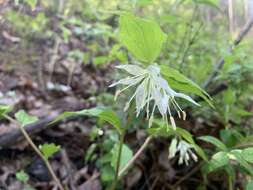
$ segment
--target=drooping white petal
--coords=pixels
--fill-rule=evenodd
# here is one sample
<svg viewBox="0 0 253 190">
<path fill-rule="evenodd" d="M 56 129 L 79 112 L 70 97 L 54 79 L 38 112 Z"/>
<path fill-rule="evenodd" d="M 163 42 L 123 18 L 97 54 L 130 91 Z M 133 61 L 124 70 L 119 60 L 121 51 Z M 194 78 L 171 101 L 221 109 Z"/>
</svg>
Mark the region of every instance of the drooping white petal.
<svg viewBox="0 0 253 190">
<path fill-rule="evenodd" d="M 144 77 L 142 76 L 134 78 L 132 77 L 128 77 L 120 80 L 110 85 L 109 87 L 114 87 L 114 86 L 122 84 L 123 85 L 131 85 L 131 86 L 136 84 L 141 81 Z"/>
<path fill-rule="evenodd" d="M 182 93 L 176 93 L 176 95 L 174 96 L 179 97 L 185 99 L 194 104 L 198 106 L 200 106 L 200 104 L 199 104 L 195 101 L 189 96 Z"/>
<path fill-rule="evenodd" d="M 175 138 L 173 138 L 170 145 L 169 150 L 169 158 L 171 158 L 175 157 L 177 150 L 177 139 Z"/>
<path fill-rule="evenodd" d="M 160 102 L 159 109 L 160 113 L 163 115 L 167 114 L 168 105 L 169 101 L 168 103 L 169 99 L 168 96 L 164 95 L 163 97 L 162 95 L 162 98 Z"/>
<path fill-rule="evenodd" d="M 144 69 L 136 65 L 132 65 L 126 64 L 128 65 L 122 65 L 116 66 L 116 68 L 121 69 L 126 71 L 130 74 L 135 76 L 140 75 L 142 75 L 148 72 Z"/>
<path fill-rule="evenodd" d="M 138 115 L 145 105 L 147 93 L 146 94 L 145 87 L 146 82 L 145 80 L 137 87 L 136 92 L 136 97 L 135 95 L 136 105 L 137 115 Z"/>
<path fill-rule="evenodd" d="M 167 100 L 164 98 L 164 100 L 162 94 L 158 91 L 157 90 L 153 90 L 152 93 L 152 95 L 154 99 L 155 104 L 158 108 L 159 111 L 162 116 L 164 116 L 166 113 L 166 111 L 164 107 L 165 107 L 165 103 L 163 103 Z"/>
</svg>

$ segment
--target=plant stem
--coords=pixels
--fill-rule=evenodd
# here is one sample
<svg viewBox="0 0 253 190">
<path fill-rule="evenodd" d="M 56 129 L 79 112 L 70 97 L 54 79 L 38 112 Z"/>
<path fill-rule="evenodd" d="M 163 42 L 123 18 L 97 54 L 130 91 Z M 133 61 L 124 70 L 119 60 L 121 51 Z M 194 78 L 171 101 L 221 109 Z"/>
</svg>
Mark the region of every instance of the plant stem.
<svg viewBox="0 0 253 190">
<path fill-rule="evenodd" d="M 123 146 L 126 132 L 129 127 L 130 126 L 133 119 L 134 113 L 134 108 L 133 103 L 130 107 L 129 112 L 125 126 L 122 131 L 119 135 L 120 135 L 120 141 L 118 153 L 116 167 L 115 176 L 114 181 L 111 187 L 112 188 L 108 188 L 111 190 L 115 190 L 119 179 L 120 166 L 122 151 Z"/>
<path fill-rule="evenodd" d="M 52 177 L 56 183 L 60 190 L 64 190 L 64 189 L 56 175 L 51 166 L 49 162 L 43 155 L 38 148 L 34 143 L 26 131 L 16 120 L 11 117 L 7 115 L 4 115 L 5 118 L 11 122 L 17 125 L 21 131 L 27 141 L 37 154 L 44 162 L 50 173 Z"/>
<path fill-rule="evenodd" d="M 136 160 L 142 153 L 143 151 L 147 146 L 152 139 L 152 136 L 149 136 L 149 138 L 148 136 L 143 144 L 138 150 L 129 162 L 125 165 L 123 169 L 119 171 L 119 179 L 124 173 L 125 172 L 132 166 L 132 165 Z"/>
<path fill-rule="evenodd" d="M 228 180 L 229 190 L 233 190 L 233 181 L 231 176 L 228 176 Z"/>
<path fill-rule="evenodd" d="M 124 144 L 125 133 L 124 131 L 121 135 L 119 147 L 117 159 L 116 168 L 115 177 L 114 182 L 116 187 L 118 181 L 119 175 L 120 166 L 122 151 L 123 144 Z"/>
</svg>

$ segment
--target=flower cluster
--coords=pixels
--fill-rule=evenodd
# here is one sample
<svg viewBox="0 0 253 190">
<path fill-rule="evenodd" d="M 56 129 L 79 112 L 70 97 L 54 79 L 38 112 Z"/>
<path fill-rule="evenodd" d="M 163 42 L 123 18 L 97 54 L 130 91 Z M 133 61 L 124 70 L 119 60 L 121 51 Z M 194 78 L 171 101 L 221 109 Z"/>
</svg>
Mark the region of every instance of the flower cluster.
<svg viewBox="0 0 253 190">
<path fill-rule="evenodd" d="M 174 138 L 171 143 L 171 144 L 169 148 L 169 158 L 171 158 L 175 157 L 176 153 L 179 152 L 179 159 L 178 163 L 179 165 L 184 163 L 184 161 L 186 165 L 188 165 L 191 158 L 196 162 L 198 159 L 196 155 L 195 155 L 191 149 L 193 148 L 193 146 L 185 141 L 183 140 L 179 141 L 175 138 Z"/>
<path fill-rule="evenodd" d="M 117 85 L 126 85 L 126 87 L 116 92 L 115 99 L 121 93 L 129 88 L 133 86 L 137 86 L 134 93 L 126 104 L 124 110 L 128 109 L 131 102 L 135 99 L 136 105 L 136 112 L 138 116 L 142 110 L 146 110 L 147 119 L 149 120 L 149 127 L 153 123 L 154 112 L 157 108 L 162 117 L 164 121 L 168 124 L 168 114 L 173 129 L 176 129 L 176 124 L 171 112 L 171 107 L 174 107 L 178 114 L 179 118 L 183 118 L 185 121 L 186 114 L 181 108 L 178 104 L 175 99 L 177 97 L 185 99 L 193 104 L 198 105 L 192 98 L 182 93 L 175 92 L 169 85 L 167 81 L 161 76 L 160 69 L 158 65 L 154 64 L 149 66 L 145 69 L 139 66 L 135 65 L 121 65 L 116 68 L 124 70 L 131 75 L 126 78 L 122 79 L 109 86 L 113 87 Z M 151 102 L 153 102 L 153 107 L 151 107 Z"/>
</svg>

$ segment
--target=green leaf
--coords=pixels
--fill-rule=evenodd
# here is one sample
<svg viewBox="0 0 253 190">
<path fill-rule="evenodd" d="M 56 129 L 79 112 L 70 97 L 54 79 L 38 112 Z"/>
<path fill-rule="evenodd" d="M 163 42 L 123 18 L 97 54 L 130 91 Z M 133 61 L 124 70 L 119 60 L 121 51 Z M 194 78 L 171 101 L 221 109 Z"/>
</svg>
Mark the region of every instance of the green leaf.
<svg viewBox="0 0 253 190">
<path fill-rule="evenodd" d="M 253 188 L 253 180 L 252 180 L 248 182 L 246 186 L 245 190 L 252 190 Z"/>
<path fill-rule="evenodd" d="M 96 65 L 102 65 L 108 63 L 108 57 L 106 56 L 98 56 L 93 59 L 93 64 Z"/>
<path fill-rule="evenodd" d="M 36 116 L 31 116 L 27 114 L 24 110 L 22 110 L 18 111 L 15 115 L 15 117 L 22 127 L 23 127 L 30 124 L 34 123 L 39 120 L 38 119 Z"/>
<path fill-rule="evenodd" d="M 224 92 L 224 102 L 228 105 L 233 105 L 236 100 L 236 96 L 235 91 L 229 88 L 229 89 Z"/>
<path fill-rule="evenodd" d="M 0 105 L 0 117 L 1 117 L 5 114 L 6 114 L 12 110 L 12 107 L 7 105 Z"/>
<path fill-rule="evenodd" d="M 98 117 L 103 120 L 109 123 L 116 128 L 119 133 L 123 132 L 122 131 L 121 124 L 121 122 L 119 118 L 116 113 L 111 110 L 105 110 L 107 111 L 103 111 L 101 114 L 100 113 Z"/>
<path fill-rule="evenodd" d="M 16 177 L 19 181 L 23 183 L 27 183 L 29 179 L 29 177 L 27 173 L 26 173 L 22 170 L 16 173 Z"/>
<path fill-rule="evenodd" d="M 174 89 L 176 89 L 185 93 L 192 93 L 202 98 L 213 108 L 215 108 L 214 107 L 211 101 L 212 100 L 208 93 L 204 91 L 204 90 L 191 80 L 189 79 L 178 71 L 172 68 L 170 68 L 166 65 L 161 65 L 160 68 L 161 68 L 161 72 L 163 76 L 168 82 L 170 86 Z"/>
<path fill-rule="evenodd" d="M 61 147 L 58 145 L 57 147 L 54 143 L 46 144 L 48 143 L 41 145 L 39 147 L 43 155 L 46 159 L 48 159 L 52 156 L 57 152 L 59 151 Z"/>
<path fill-rule="evenodd" d="M 219 0 L 192 0 L 196 3 L 201 4 L 205 4 L 213 7 L 219 9 Z"/>
<path fill-rule="evenodd" d="M 210 136 L 204 136 L 197 138 L 199 139 L 212 144 L 218 148 L 223 151 L 227 151 L 227 148 L 225 144 L 218 139 L 214 137 Z"/>
<path fill-rule="evenodd" d="M 249 165 L 242 155 L 242 150 L 236 149 L 231 151 L 230 151 L 229 155 L 231 159 L 233 159 L 237 161 L 242 167 L 245 171 L 246 171 L 252 176 L 253 176 L 253 172 L 252 167 L 250 164 Z"/>
<path fill-rule="evenodd" d="M 138 60 L 147 63 L 153 63 L 160 53 L 162 48 L 162 46 L 166 39 L 166 34 L 162 31 L 160 27 L 154 20 L 150 20 L 144 19 L 137 17 L 130 13 L 122 13 L 119 20 L 119 30 L 120 28 L 119 37 L 120 41 Z"/>
<path fill-rule="evenodd" d="M 240 143 L 243 139 L 244 141 L 244 138 L 241 133 L 236 130 L 230 128 L 228 129 L 228 128 L 220 131 L 220 137 L 222 142 L 229 148 L 229 147 L 233 147 L 238 143 Z"/>
<path fill-rule="evenodd" d="M 137 0 L 137 5 L 140 6 L 145 6 L 149 5 L 153 3 L 153 0 Z"/>
<path fill-rule="evenodd" d="M 243 159 L 244 159 L 248 162 L 252 164 L 253 164 L 253 147 L 248 148 L 242 150 L 242 155 Z"/>
<path fill-rule="evenodd" d="M 58 122 L 64 119 L 69 117 L 80 116 L 90 116 L 97 117 L 109 123 L 114 127 L 115 127 L 118 132 L 120 133 L 122 132 L 121 123 L 119 118 L 116 113 L 109 109 L 105 108 L 92 108 L 90 109 L 85 109 L 80 111 L 72 112 L 65 112 L 61 114 L 53 121 L 50 124 Z"/>
<path fill-rule="evenodd" d="M 205 172 L 208 173 L 212 172 L 224 166 L 229 164 L 229 158 L 226 152 L 220 151 L 222 152 L 219 152 L 213 155 L 211 159 L 207 164 L 204 169 Z"/>
<path fill-rule="evenodd" d="M 25 0 L 26 3 L 30 6 L 32 10 L 35 9 L 35 8 L 37 4 L 37 0 Z"/>
<path fill-rule="evenodd" d="M 242 109 L 238 107 L 235 107 L 234 111 L 233 109 L 233 113 L 237 114 L 239 116 L 244 117 L 248 117 L 253 115 L 253 113 L 246 110 Z"/>
<path fill-rule="evenodd" d="M 133 156 L 133 153 L 131 149 L 125 144 L 123 144 L 121 156 L 120 163 L 120 170 L 124 168 L 124 167 L 128 162 L 129 161 L 130 161 Z M 115 144 L 111 152 L 112 154 L 111 165 L 116 171 L 117 157 L 118 159 L 119 144 Z"/>
<path fill-rule="evenodd" d="M 104 182 L 109 182 L 113 181 L 115 174 L 115 172 L 113 168 L 111 168 L 113 167 L 109 165 L 105 165 L 105 166 L 101 168 L 101 172 L 102 172 L 101 176 L 101 180 Z"/>
</svg>

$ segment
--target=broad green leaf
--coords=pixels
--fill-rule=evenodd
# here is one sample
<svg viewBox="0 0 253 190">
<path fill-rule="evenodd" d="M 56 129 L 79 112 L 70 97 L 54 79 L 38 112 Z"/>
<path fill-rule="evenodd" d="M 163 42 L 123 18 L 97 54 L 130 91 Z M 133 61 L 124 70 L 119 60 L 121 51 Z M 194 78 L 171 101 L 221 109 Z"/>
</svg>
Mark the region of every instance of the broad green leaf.
<svg viewBox="0 0 253 190">
<path fill-rule="evenodd" d="M 12 107 L 7 105 L 0 105 L 0 117 L 1 117 L 5 114 L 6 114 L 12 110 Z"/>
<path fill-rule="evenodd" d="M 252 190 L 253 188 L 253 180 L 249 181 L 246 185 L 246 186 L 245 190 Z"/>
<path fill-rule="evenodd" d="M 106 110 L 108 111 L 103 111 L 101 114 L 100 113 L 98 117 L 103 120 L 109 123 L 115 127 L 118 131 L 120 134 L 122 130 L 121 127 L 121 122 L 119 118 L 116 114 L 116 113 L 111 110 Z"/>
<path fill-rule="evenodd" d="M 121 123 L 119 118 L 116 113 L 109 109 L 103 108 L 93 108 L 89 109 L 85 109 L 80 111 L 72 112 L 65 112 L 59 115 L 55 120 L 51 122 L 51 124 L 57 122 L 58 122 L 66 118 L 77 116 L 90 116 L 97 117 L 111 124 L 112 126 L 116 128 L 119 133 L 121 133 L 122 132 Z"/>
<path fill-rule="evenodd" d="M 238 107 L 235 107 L 234 111 L 233 109 L 233 113 L 237 114 L 239 116 L 244 117 L 248 117 L 253 115 L 253 113 L 246 110 L 242 109 Z"/>
<path fill-rule="evenodd" d="M 234 160 L 235 160 L 241 165 L 244 170 L 248 172 L 252 177 L 253 175 L 253 171 L 252 166 L 248 163 L 247 162 L 242 155 L 242 150 L 237 149 L 230 151 L 229 155 L 232 160 L 234 156 Z"/>
<path fill-rule="evenodd" d="M 23 127 L 30 124 L 34 123 L 39 120 L 38 119 L 36 116 L 31 116 L 27 114 L 24 110 L 22 110 L 18 111 L 15 115 L 15 117 L 22 127 Z"/>
<path fill-rule="evenodd" d="M 204 91 L 204 90 L 191 80 L 189 79 L 178 71 L 172 68 L 170 68 L 166 65 L 161 65 L 160 68 L 161 68 L 161 72 L 163 76 L 168 82 L 170 86 L 174 89 L 176 89 L 185 93 L 192 93 L 202 98 L 213 108 L 215 108 L 214 107 L 211 101 L 211 97 L 209 96 L 207 92 Z"/>
<path fill-rule="evenodd" d="M 160 53 L 162 48 L 162 46 L 166 39 L 166 35 L 161 29 L 159 25 L 153 20 L 143 19 L 136 16 L 130 13 L 122 13 L 119 20 L 119 30 L 120 28 L 119 37 L 120 41 L 138 60 L 147 63 L 153 63 Z"/>
<path fill-rule="evenodd" d="M 108 57 L 106 56 L 98 56 L 93 59 L 93 64 L 96 65 L 102 65 L 108 63 Z"/>
<path fill-rule="evenodd" d="M 39 146 L 40 149 L 43 155 L 46 159 L 48 159 L 55 154 L 55 153 L 59 151 L 61 147 L 59 145 L 57 146 L 53 143 L 49 143 L 51 144 L 44 144 Z"/>
<path fill-rule="evenodd" d="M 32 10 L 35 9 L 35 8 L 37 4 L 37 0 L 25 0 L 26 3 L 30 6 Z"/>
<path fill-rule="evenodd" d="M 248 147 L 250 143 L 251 145 L 253 142 L 253 135 L 247 135 L 247 136 L 240 138 L 239 144 L 238 142 L 236 146 L 239 147 Z"/>
<path fill-rule="evenodd" d="M 101 176 L 101 180 L 104 182 L 109 182 L 113 181 L 115 174 L 115 172 L 113 168 L 111 168 L 113 167 L 107 164 L 106 166 L 105 164 L 105 166 L 101 168 L 101 174 L 102 172 Z"/>
<path fill-rule="evenodd" d="M 218 139 L 212 136 L 204 136 L 197 138 L 206 142 L 208 142 L 212 144 L 218 148 L 223 151 L 227 151 L 227 148 L 225 144 Z"/>
<path fill-rule="evenodd" d="M 16 173 L 16 177 L 19 181 L 23 183 L 27 183 L 29 179 L 29 177 L 27 173 L 26 173 L 22 170 Z"/>
<path fill-rule="evenodd" d="M 244 140 L 244 138 L 241 133 L 236 130 L 229 128 L 231 129 L 225 129 L 220 131 L 220 137 L 222 142 L 229 148 L 229 147 L 233 147 L 237 144 Z"/>
<path fill-rule="evenodd" d="M 196 3 L 201 4 L 205 4 L 213 7 L 218 9 L 219 7 L 219 0 L 192 0 Z"/>
<path fill-rule="evenodd" d="M 153 3 L 153 0 L 137 0 L 137 5 L 140 6 L 145 6 L 150 4 Z M 134 1 L 135 1 L 136 0 L 134 0 Z"/>
<path fill-rule="evenodd" d="M 229 158 L 226 152 L 220 151 L 222 152 L 219 152 L 213 155 L 211 159 L 207 164 L 204 169 L 205 172 L 208 173 L 212 172 L 228 164 L 229 164 Z"/>
<path fill-rule="evenodd" d="M 242 150 L 242 155 L 243 159 L 244 159 L 248 162 L 252 164 L 253 164 L 253 147 L 248 148 Z"/>
<path fill-rule="evenodd" d="M 231 105 L 234 104 L 235 100 L 236 102 L 236 98 L 235 91 L 231 89 L 229 89 L 225 91 L 224 94 L 224 101 L 227 105 Z"/>
<path fill-rule="evenodd" d="M 97 116 L 102 113 L 102 112 L 106 110 L 105 108 L 93 108 L 89 109 L 86 109 L 78 111 L 71 112 L 70 110 L 70 112 L 68 111 L 64 112 L 54 119 L 51 123 L 55 123 L 67 118 L 77 116 Z"/>
<path fill-rule="evenodd" d="M 133 153 L 131 149 L 125 144 L 123 144 L 121 156 L 120 163 L 120 170 L 124 168 L 124 167 L 128 162 L 129 161 L 130 161 L 133 156 Z M 118 156 L 119 144 L 115 144 L 115 145 L 112 150 L 111 152 L 112 154 L 111 165 L 115 170 L 116 168 L 117 160 Z"/>
</svg>

